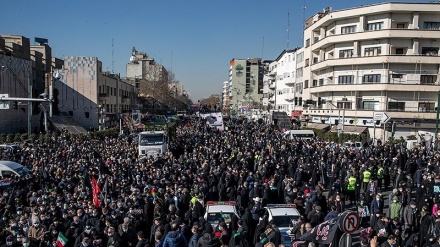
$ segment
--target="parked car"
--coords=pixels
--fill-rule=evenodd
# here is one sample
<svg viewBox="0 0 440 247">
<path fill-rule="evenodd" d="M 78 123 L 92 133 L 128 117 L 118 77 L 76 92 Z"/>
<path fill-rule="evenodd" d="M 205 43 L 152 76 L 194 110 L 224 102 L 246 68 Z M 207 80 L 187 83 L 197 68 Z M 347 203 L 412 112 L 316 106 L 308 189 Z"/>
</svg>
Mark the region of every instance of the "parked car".
<svg viewBox="0 0 440 247">
<path fill-rule="evenodd" d="M 362 142 L 354 142 L 348 141 L 350 142 L 344 142 L 343 145 L 344 148 L 349 150 L 350 151 L 355 151 L 353 152 L 358 153 L 363 147 L 363 146 Z"/>
<path fill-rule="evenodd" d="M 19 177 L 28 175 L 31 171 L 26 167 L 18 163 L 10 161 L 0 161 L 0 187 L 9 186 L 15 177 Z"/>
</svg>

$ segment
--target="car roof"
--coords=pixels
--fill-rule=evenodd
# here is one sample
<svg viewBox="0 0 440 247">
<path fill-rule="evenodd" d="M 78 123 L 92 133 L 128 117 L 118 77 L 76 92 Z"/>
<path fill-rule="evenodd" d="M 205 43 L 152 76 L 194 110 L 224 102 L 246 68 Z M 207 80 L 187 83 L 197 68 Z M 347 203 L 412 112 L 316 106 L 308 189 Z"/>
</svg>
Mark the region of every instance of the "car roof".
<svg viewBox="0 0 440 247">
<path fill-rule="evenodd" d="M 0 161 L 0 166 L 4 166 L 13 170 L 23 167 L 21 164 L 14 162 L 10 161 L 6 161 L 2 160 L 4 161 Z"/>
<path fill-rule="evenodd" d="M 231 205 L 207 205 L 207 210 L 205 210 L 209 213 L 222 213 L 220 212 L 226 213 L 230 212 L 231 213 L 236 213 L 236 211 L 235 206 Z"/>
<path fill-rule="evenodd" d="M 293 206 L 288 204 L 283 204 L 285 205 L 269 205 L 265 208 L 269 211 L 270 211 L 271 216 L 298 216 L 300 215 L 297 209 Z"/>
</svg>

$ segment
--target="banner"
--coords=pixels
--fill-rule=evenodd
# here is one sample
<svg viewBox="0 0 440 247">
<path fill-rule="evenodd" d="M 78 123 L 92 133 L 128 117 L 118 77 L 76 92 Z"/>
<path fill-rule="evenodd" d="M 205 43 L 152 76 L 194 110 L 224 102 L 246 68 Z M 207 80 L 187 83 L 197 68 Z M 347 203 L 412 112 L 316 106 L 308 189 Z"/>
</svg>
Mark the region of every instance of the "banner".
<svg viewBox="0 0 440 247">
<path fill-rule="evenodd" d="M 100 204 L 99 195 L 101 191 L 97 183 L 96 179 L 92 176 L 91 181 L 92 185 L 92 189 L 93 201 L 94 205 L 98 208 L 100 207 Z"/>
<path fill-rule="evenodd" d="M 311 232 L 307 233 L 306 233 L 300 237 L 300 240 L 310 241 L 311 242 L 321 244 L 331 244 L 336 233 L 338 228 L 338 221 L 339 217 L 324 222 L 313 228 Z"/>
</svg>

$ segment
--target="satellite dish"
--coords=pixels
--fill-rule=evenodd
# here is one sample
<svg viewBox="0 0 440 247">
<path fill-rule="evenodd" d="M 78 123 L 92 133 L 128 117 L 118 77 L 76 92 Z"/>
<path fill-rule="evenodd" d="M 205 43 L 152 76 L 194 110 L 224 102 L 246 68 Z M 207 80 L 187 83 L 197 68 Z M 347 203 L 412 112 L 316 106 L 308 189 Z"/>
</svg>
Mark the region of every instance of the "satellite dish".
<svg viewBox="0 0 440 247">
<path fill-rule="evenodd" d="M 130 59 L 130 63 L 137 63 L 138 61 L 138 60 L 135 56 L 131 56 Z"/>
</svg>

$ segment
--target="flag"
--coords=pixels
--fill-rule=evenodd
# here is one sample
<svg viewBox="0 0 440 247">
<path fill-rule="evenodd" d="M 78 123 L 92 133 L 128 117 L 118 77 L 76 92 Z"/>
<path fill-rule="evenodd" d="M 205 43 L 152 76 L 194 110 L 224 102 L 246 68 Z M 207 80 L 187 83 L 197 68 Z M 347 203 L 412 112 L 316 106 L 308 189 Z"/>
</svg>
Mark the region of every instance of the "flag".
<svg viewBox="0 0 440 247">
<path fill-rule="evenodd" d="M 100 207 L 100 204 L 99 195 L 101 191 L 97 183 L 96 179 L 92 176 L 91 181 L 92 185 L 92 189 L 93 201 L 94 205 L 98 208 Z"/>
<path fill-rule="evenodd" d="M 113 175 L 109 169 L 104 163 L 103 161 L 100 161 L 99 172 L 102 174 L 106 175 L 113 176 Z"/>
<path fill-rule="evenodd" d="M 300 240 L 310 241 L 315 243 L 322 244 L 328 244 L 332 243 L 334 237 L 338 229 L 338 221 L 340 217 L 338 217 L 324 222 L 320 224 L 313 228 L 311 232 L 307 232 L 300 237 Z"/>
<path fill-rule="evenodd" d="M 152 197 L 155 199 L 156 197 L 155 189 L 153 187 L 150 192 L 151 192 Z"/>
<path fill-rule="evenodd" d="M 57 246 L 60 247 L 64 247 L 68 241 L 66 237 L 60 232 L 58 235 L 56 242 Z"/>
</svg>

